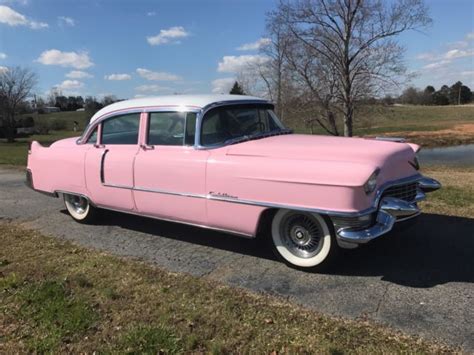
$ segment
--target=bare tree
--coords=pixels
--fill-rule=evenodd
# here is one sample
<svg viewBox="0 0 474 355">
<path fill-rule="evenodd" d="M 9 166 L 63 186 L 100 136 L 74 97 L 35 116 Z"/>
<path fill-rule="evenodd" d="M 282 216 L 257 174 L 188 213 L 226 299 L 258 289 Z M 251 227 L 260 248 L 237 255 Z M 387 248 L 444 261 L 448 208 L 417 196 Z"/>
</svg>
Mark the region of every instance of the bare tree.
<svg viewBox="0 0 474 355">
<path fill-rule="evenodd" d="M 292 74 L 292 81 L 296 83 L 299 88 L 298 113 L 313 134 L 313 126 L 316 122 L 328 133 L 332 135 L 339 135 L 339 131 L 336 120 L 337 114 L 339 108 L 335 99 L 337 84 L 337 76 L 332 67 L 325 58 L 318 57 L 311 47 L 302 44 L 294 38 L 290 45 L 286 54 L 288 67 Z"/>
<path fill-rule="evenodd" d="M 260 48 L 260 52 L 268 58 L 269 61 L 259 66 L 257 73 L 264 83 L 270 98 L 276 105 L 276 112 L 280 119 L 284 120 L 284 100 L 289 93 L 288 88 L 288 70 L 286 58 L 290 43 L 290 37 L 285 20 L 278 11 L 272 11 L 267 15 L 266 26 L 266 38 L 268 38 L 268 43 Z"/>
<path fill-rule="evenodd" d="M 306 52 L 311 54 L 327 67 L 326 72 L 330 73 L 326 87 L 333 87 L 335 99 L 344 118 L 344 136 L 353 136 L 354 108 L 360 100 L 370 95 L 375 95 L 388 86 L 397 84 L 399 78 L 407 72 L 403 64 L 404 49 L 395 41 L 398 35 L 409 30 L 416 30 L 426 26 L 431 22 L 428 12 L 423 0 L 401 0 L 389 2 L 382 0 L 306 0 L 286 1 L 282 0 L 278 9 L 280 19 L 284 18 L 288 29 L 300 45 L 307 48 Z M 318 74 L 307 73 L 319 77 L 316 85 L 321 85 L 323 79 Z"/>
<path fill-rule="evenodd" d="M 28 69 L 19 67 L 9 67 L 0 73 L 0 121 L 2 124 L 8 142 L 14 142 L 16 126 L 16 115 L 21 106 L 30 95 L 33 88 L 37 82 L 37 75 Z"/>
<path fill-rule="evenodd" d="M 47 100 L 47 104 L 52 107 L 54 107 L 55 106 L 57 102 L 57 98 L 63 96 L 63 95 L 62 91 L 58 88 L 56 87 L 52 87 L 48 94 Z"/>
</svg>

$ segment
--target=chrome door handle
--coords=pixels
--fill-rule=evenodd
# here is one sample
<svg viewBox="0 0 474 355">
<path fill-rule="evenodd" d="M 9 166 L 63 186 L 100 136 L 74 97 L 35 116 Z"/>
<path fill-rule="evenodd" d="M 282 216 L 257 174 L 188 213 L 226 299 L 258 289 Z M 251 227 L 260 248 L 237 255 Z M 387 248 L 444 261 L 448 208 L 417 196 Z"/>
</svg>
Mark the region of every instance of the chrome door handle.
<svg viewBox="0 0 474 355">
<path fill-rule="evenodd" d="M 93 144 L 94 148 L 105 148 L 105 145 L 103 144 L 94 144 L 94 146 Z"/>
<path fill-rule="evenodd" d="M 104 170 L 105 159 L 106 155 L 109 151 L 108 149 L 105 149 L 102 154 L 101 158 L 100 171 L 100 178 L 101 184 L 103 184 L 105 183 Z"/>
<path fill-rule="evenodd" d="M 154 146 L 152 145 L 141 144 L 140 147 L 141 149 L 146 150 L 154 150 Z"/>
</svg>

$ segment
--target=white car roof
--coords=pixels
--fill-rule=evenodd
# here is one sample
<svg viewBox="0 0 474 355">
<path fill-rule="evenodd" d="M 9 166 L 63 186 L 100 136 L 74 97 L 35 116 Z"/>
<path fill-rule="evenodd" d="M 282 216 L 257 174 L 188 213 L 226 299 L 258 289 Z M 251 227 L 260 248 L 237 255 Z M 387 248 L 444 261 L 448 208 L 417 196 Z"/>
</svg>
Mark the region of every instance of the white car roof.
<svg viewBox="0 0 474 355">
<path fill-rule="evenodd" d="M 268 102 L 267 100 L 257 97 L 242 95 L 217 95 L 174 95 L 150 97 L 126 100 L 114 103 L 105 107 L 100 110 L 91 118 L 90 123 L 94 122 L 99 118 L 112 112 L 137 108 L 143 108 L 163 106 L 181 106 L 197 108 L 202 108 L 213 103 L 229 101 L 247 101 L 249 100 L 254 101 L 256 100 L 264 102 Z"/>
</svg>

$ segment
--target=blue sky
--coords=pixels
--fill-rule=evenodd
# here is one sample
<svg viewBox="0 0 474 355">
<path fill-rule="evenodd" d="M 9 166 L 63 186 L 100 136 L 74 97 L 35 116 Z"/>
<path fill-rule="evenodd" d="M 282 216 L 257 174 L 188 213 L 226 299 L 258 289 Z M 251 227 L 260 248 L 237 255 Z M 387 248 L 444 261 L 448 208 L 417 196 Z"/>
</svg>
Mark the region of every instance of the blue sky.
<svg viewBox="0 0 474 355">
<path fill-rule="evenodd" d="M 101 95 L 112 94 L 120 98 L 173 93 L 206 93 L 227 90 L 243 62 L 262 60 L 255 49 L 264 34 L 265 13 L 274 9 L 276 0 L 163 0 L 159 1 L 143 0 L 91 0 L 0 0 L 0 67 L 15 65 L 27 66 L 37 72 L 40 79 L 37 89 L 38 94 L 44 94 L 53 87 L 59 87 L 64 94 Z M 412 83 L 420 88 L 432 83 L 436 88 L 445 83 L 450 85 L 459 79 L 474 89 L 474 0 L 427 0 L 434 21 L 432 26 L 423 33 L 411 32 L 402 35 L 399 40 L 406 48 L 406 62 L 411 72 L 418 74 Z"/>
</svg>

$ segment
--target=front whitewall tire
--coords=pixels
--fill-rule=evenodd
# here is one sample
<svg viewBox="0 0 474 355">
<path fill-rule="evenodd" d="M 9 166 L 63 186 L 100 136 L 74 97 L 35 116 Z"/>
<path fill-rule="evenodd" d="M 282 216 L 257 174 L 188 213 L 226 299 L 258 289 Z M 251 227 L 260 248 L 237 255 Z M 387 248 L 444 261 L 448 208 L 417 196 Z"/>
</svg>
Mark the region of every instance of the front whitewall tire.
<svg viewBox="0 0 474 355">
<path fill-rule="evenodd" d="M 305 268 L 309 268 L 317 266 L 323 263 L 328 257 L 332 249 L 337 247 L 332 239 L 330 230 L 326 221 L 321 215 L 314 213 L 308 213 L 289 210 L 285 209 L 281 209 L 275 215 L 272 222 L 271 232 L 274 245 L 276 250 L 281 257 L 289 263 L 295 266 Z M 303 250 L 299 250 L 299 239 L 289 238 L 291 233 L 285 233 L 282 229 L 282 225 L 289 216 L 303 220 L 306 218 L 314 224 L 315 230 L 318 230 L 318 245 L 314 246 L 310 253 L 307 253 Z M 297 224 L 290 231 L 296 230 L 297 235 L 300 231 Z M 309 245 L 311 236 L 309 236 L 305 242 Z M 306 229 L 301 229 L 306 233 Z"/>
</svg>

